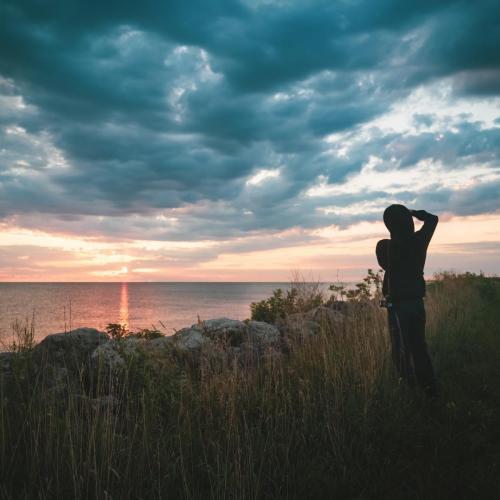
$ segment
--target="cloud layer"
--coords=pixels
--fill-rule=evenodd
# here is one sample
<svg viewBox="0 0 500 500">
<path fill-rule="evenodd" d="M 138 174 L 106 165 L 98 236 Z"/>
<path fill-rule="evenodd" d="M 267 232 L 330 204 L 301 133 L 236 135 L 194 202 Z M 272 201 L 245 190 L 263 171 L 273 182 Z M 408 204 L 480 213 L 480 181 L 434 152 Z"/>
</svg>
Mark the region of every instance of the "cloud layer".
<svg viewBox="0 0 500 500">
<path fill-rule="evenodd" d="M 270 236 L 298 230 L 304 244 L 310 241 L 314 232 L 331 225 L 342 228 L 379 219 L 385 204 L 398 202 L 462 216 L 492 213 L 500 210 L 500 4 L 495 0 L 398 2 L 394 0 L 368 1 L 197 1 L 93 2 L 39 3 L 5 0 L 0 7 L 0 220 L 7 226 L 109 241 L 212 241 L 227 245 L 240 240 L 236 253 L 252 247 L 257 237 L 269 243 Z"/>
</svg>

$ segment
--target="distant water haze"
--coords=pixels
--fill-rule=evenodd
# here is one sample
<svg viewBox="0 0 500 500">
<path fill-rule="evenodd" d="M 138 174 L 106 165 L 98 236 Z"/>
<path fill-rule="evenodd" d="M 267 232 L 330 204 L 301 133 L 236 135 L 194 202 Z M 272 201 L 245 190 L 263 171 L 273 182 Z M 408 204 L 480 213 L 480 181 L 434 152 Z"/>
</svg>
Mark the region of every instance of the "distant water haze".
<svg viewBox="0 0 500 500">
<path fill-rule="evenodd" d="M 12 323 L 16 320 L 24 320 L 34 315 L 36 337 L 38 341 L 48 334 L 86 326 L 104 330 L 108 323 L 120 323 L 126 325 L 132 331 L 142 328 L 150 328 L 154 325 L 167 334 L 172 334 L 177 330 L 197 322 L 198 317 L 203 320 L 223 316 L 242 320 L 250 317 L 250 303 L 269 297 L 276 288 L 288 288 L 290 283 L 206 283 L 135 283 L 0 283 L 0 337 L 5 343 L 12 335 Z"/>
</svg>

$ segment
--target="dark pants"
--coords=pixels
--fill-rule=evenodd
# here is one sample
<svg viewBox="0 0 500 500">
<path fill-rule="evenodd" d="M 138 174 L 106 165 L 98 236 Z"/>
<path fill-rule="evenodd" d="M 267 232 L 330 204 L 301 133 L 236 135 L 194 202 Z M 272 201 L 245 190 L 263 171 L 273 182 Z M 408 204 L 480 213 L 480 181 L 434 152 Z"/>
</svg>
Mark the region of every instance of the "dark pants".
<svg viewBox="0 0 500 500">
<path fill-rule="evenodd" d="M 392 350 L 392 358 L 400 376 L 412 386 L 416 380 L 428 394 L 435 395 L 436 387 L 433 369 L 425 339 L 425 330 L 426 314 L 422 298 L 407 300 L 394 301 L 388 308 L 388 319 Z"/>
</svg>

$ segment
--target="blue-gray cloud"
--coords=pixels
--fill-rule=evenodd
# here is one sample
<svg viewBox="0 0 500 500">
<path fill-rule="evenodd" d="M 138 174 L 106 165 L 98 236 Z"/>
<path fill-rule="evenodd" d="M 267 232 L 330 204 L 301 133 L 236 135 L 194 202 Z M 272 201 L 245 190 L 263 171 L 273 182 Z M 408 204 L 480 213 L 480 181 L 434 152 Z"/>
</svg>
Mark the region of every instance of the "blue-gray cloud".
<svg viewBox="0 0 500 500">
<path fill-rule="evenodd" d="M 387 195 L 376 188 L 327 200 L 307 197 L 305 193 L 321 179 L 340 185 L 361 170 L 371 155 L 382 159 L 380 169 L 406 170 L 424 160 L 439 163 L 451 171 L 479 163 L 498 173 L 500 152 L 500 129 L 466 117 L 437 136 L 435 115 L 415 111 L 412 134 L 374 130 L 366 141 L 358 141 L 346 155 L 331 153 L 339 144 L 323 140 L 331 134 L 342 134 L 350 141 L 359 134 L 361 126 L 382 115 L 417 88 L 447 79 L 451 89 L 446 104 L 458 99 L 484 99 L 500 96 L 500 3 L 492 0 L 465 3 L 457 1 L 303 2 L 173 1 L 119 2 L 71 2 L 62 4 L 4 1 L 0 7 L 0 93 L 5 104 L 0 112 L 0 217 L 34 227 L 112 237 L 166 239 L 218 238 L 285 230 L 292 227 L 314 228 L 333 223 L 346 225 L 374 215 L 330 216 L 320 209 L 329 204 L 348 206 L 365 201 L 386 203 Z M 500 209 L 496 180 L 483 182 L 461 193 L 437 185 L 434 195 L 415 192 L 411 185 L 397 196 L 409 203 L 420 201 L 461 214 L 481 213 Z M 280 175 L 257 186 L 247 185 L 248 179 L 260 169 L 278 170 Z M 179 219 L 179 224 L 167 223 L 156 215 Z"/>
</svg>

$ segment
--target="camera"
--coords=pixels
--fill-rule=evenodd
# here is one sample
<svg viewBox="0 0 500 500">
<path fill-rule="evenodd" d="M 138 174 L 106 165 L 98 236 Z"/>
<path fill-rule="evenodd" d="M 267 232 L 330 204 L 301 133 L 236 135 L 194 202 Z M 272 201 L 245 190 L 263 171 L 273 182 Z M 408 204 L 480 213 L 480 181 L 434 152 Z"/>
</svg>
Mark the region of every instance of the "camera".
<svg viewBox="0 0 500 500">
<path fill-rule="evenodd" d="M 384 298 L 379 301 L 379 306 L 383 308 L 389 308 L 393 305 L 392 304 L 387 298 Z"/>
</svg>

